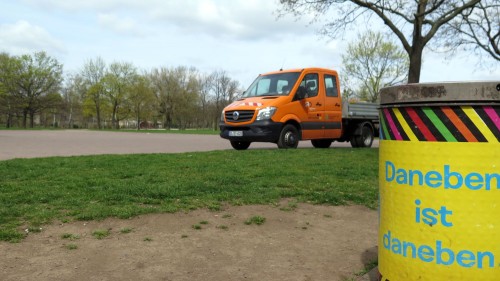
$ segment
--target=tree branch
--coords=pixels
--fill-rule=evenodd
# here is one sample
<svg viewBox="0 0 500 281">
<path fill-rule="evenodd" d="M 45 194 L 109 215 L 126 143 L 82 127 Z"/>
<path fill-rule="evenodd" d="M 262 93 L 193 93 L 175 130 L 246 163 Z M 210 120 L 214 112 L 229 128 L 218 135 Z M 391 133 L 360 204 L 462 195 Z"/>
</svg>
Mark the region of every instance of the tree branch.
<svg viewBox="0 0 500 281">
<path fill-rule="evenodd" d="M 371 10 L 377 14 L 383 21 L 394 33 L 399 39 L 407 53 L 410 54 L 411 50 L 411 46 L 408 42 L 402 31 L 398 29 L 394 23 L 382 12 L 384 11 L 378 8 L 378 7 L 373 5 L 373 4 L 366 1 L 356 0 L 349 0 L 353 3 Z"/>
<path fill-rule="evenodd" d="M 423 37 L 424 43 L 424 45 L 427 44 L 430 39 L 434 36 L 441 26 L 447 23 L 454 18 L 460 14 L 465 10 L 471 8 L 473 8 L 476 4 L 480 2 L 482 0 L 471 0 L 465 4 L 461 7 L 454 9 L 451 10 L 447 12 L 439 19 L 435 22 L 434 23 L 429 31 L 426 36 Z"/>
</svg>

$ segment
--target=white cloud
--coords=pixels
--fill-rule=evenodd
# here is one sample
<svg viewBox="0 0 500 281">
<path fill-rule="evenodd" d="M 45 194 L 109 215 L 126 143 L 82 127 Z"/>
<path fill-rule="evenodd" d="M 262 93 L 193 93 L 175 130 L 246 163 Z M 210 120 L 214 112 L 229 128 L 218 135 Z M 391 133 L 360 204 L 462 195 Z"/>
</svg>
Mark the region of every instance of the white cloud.
<svg viewBox="0 0 500 281">
<path fill-rule="evenodd" d="M 129 18 L 121 17 L 115 14 L 98 14 L 98 23 L 105 28 L 110 29 L 118 33 L 132 35 L 136 35 L 140 36 L 145 33 L 140 29 L 135 20 Z"/>
<path fill-rule="evenodd" d="M 26 3 L 32 6 L 49 11 L 58 10 L 62 10 L 72 12 L 78 12 L 84 10 L 91 10 L 97 12 L 107 12 L 119 9 L 124 8 L 132 7 L 136 5 L 142 5 L 146 2 L 151 2 L 148 0 L 144 1 L 124 0 L 91 0 L 79 1 L 57 0 L 22 0 L 22 2 Z"/>
<path fill-rule="evenodd" d="M 296 21 L 289 17 L 282 18 L 278 21 L 275 14 L 278 7 L 274 1 L 265 0 L 243 1 L 190 0 L 192 1 L 167 2 L 163 3 L 160 8 L 151 10 L 150 14 L 153 19 L 175 26 L 186 32 L 206 34 L 218 38 L 226 38 L 246 40 L 269 40 L 291 36 L 309 35 L 315 32 L 315 28 L 307 27 L 308 20 Z"/>
<path fill-rule="evenodd" d="M 261 40 L 281 38 L 288 36 L 299 36 L 305 33 L 313 34 L 317 29 L 308 25 L 312 17 L 305 15 L 298 21 L 292 17 L 284 17 L 277 20 L 276 12 L 279 7 L 277 1 L 263 0 L 182 0 L 173 1 L 155 0 L 94 0 L 78 1 L 56 0 L 23 0 L 31 5 L 47 11 L 61 10 L 67 12 L 93 13 L 98 15 L 99 23 L 111 27 L 116 31 L 121 32 L 133 21 L 146 25 L 150 24 L 177 28 L 182 32 L 194 34 L 201 34 L 217 38 L 244 40 Z M 111 20 L 108 15 L 116 15 Z M 122 18 L 126 18 L 126 22 L 123 22 Z"/>
<path fill-rule="evenodd" d="M 23 19 L 13 24 L 0 24 L 0 50 L 13 54 L 23 54 L 42 50 L 47 51 L 50 53 L 65 53 L 66 51 L 64 44 L 50 35 L 46 30 L 39 26 L 33 25 Z"/>
</svg>

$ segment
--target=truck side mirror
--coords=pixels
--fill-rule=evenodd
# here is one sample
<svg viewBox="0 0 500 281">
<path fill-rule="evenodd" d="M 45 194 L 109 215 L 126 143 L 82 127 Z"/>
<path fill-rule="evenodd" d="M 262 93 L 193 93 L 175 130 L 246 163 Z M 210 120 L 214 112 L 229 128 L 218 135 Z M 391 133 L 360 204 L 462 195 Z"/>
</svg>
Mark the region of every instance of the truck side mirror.
<svg viewBox="0 0 500 281">
<path fill-rule="evenodd" d="M 295 100 L 300 100 L 305 98 L 306 96 L 306 90 L 304 86 L 299 86 L 299 88 L 298 88 L 295 96 Z"/>
</svg>

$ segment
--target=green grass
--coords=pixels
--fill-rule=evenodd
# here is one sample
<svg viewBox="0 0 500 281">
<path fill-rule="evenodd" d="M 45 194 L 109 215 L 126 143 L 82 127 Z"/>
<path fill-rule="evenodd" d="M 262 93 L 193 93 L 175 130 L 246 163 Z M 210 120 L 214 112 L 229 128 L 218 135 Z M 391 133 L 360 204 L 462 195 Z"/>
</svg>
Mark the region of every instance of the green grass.
<svg viewBox="0 0 500 281">
<path fill-rule="evenodd" d="M 53 221 L 97 220 L 109 217 L 128 218 L 141 214 L 182 211 L 203 208 L 219 211 L 226 204 L 234 205 L 255 204 L 276 204 L 283 198 L 293 198 L 294 202 L 304 202 L 333 205 L 360 204 L 376 209 L 378 202 L 378 149 L 307 149 L 285 150 L 274 149 L 239 151 L 233 150 L 176 154 L 117 155 L 42 158 L 36 159 L 19 159 L 0 161 L 0 241 L 21 241 L 26 236 L 24 229 L 49 223 Z"/>
<path fill-rule="evenodd" d="M 374 268 L 378 266 L 378 259 L 370 261 L 368 263 L 364 265 L 364 269 L 363 269 L 358 272 L 354 274 L 357 276 L 362 276 L 366 274 L 372 270 Z"/>
<path fill-rule="evenodd" d="M 228 230 L 229 227 L 225 225 L 218 225 L 217 228 L 220 229 L 224 230 Z"/>
<path fill-rule="evenodd" d="M 120 233 L 123 234 L 127 234 L 132 232 L 133 230 L 133 228 L 127 227 L 120 229 Z"/>
<path fill-rule="evenodd" d="M 26 232 L 29 233 L 40 233 L 42 230 L 42 228 L 37 226 L 32 226 L 28 227 Z"/>
<path fill-rule="evenodd" d="M 65 248 L 69 250 L 74 250 L 78 249 L 78 246 L 75 244 L 67 244 L 66 243 Z"/>
<path fill-rule="evenodd" d="M 63 239 L 67 239 L 73 241 L 81 238 L 79 237 L 81 236 L 69 233 L 65 233 L 61 235 L 62 240 Z"/>
<path fill-rule="evenodd" d="M 244 222 L 247 225 L 255 224 L 258 225 L 262 225 L 266 220 L 266 218 L 261 216 L 254 216 L 248 219 Z"/>
<path fill-rule="evenodd" d="M 111 234 L 109 229 L 103 230 L 105 229 L 100 229 L 92 232 L 92 236 L 96 237 L 95 238 L 100 240 L 105 238 L 109 236 Z"/>
</svg>

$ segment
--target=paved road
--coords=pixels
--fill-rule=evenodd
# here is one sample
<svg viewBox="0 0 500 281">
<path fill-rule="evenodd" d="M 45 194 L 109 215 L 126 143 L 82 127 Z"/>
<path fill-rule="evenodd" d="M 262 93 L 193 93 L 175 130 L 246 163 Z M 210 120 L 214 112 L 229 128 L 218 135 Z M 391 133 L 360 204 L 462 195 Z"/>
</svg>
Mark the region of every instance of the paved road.
<svg viewBox="0 0 500 281">
<path fill-rule="evenodd" d="M 194 135 L 150 133 L 115 132 L 90 131 L 86 130 L 67 130 L 47 131 L 43 130 L 23 131 L 0 130 L 0 160 L 19 158 L 32 158 L 41 157 L 109 154 L 156 153 L 172 153 L 204 151 L 232 149 L 228 141 L 221 138 L 217 135 Z M 249 149 L 276 149 L 277 145 L 270 143 L 252 143 Z M 304 141 L 299 143 L 299 148 L 308 148 L 312 147 L 309 141 Z M 350 147 L 350 143 L 334 143 L 331 147 Z M 378 147 L 378 141 L 374 141 L 374 147 Z"/>
</svg>

